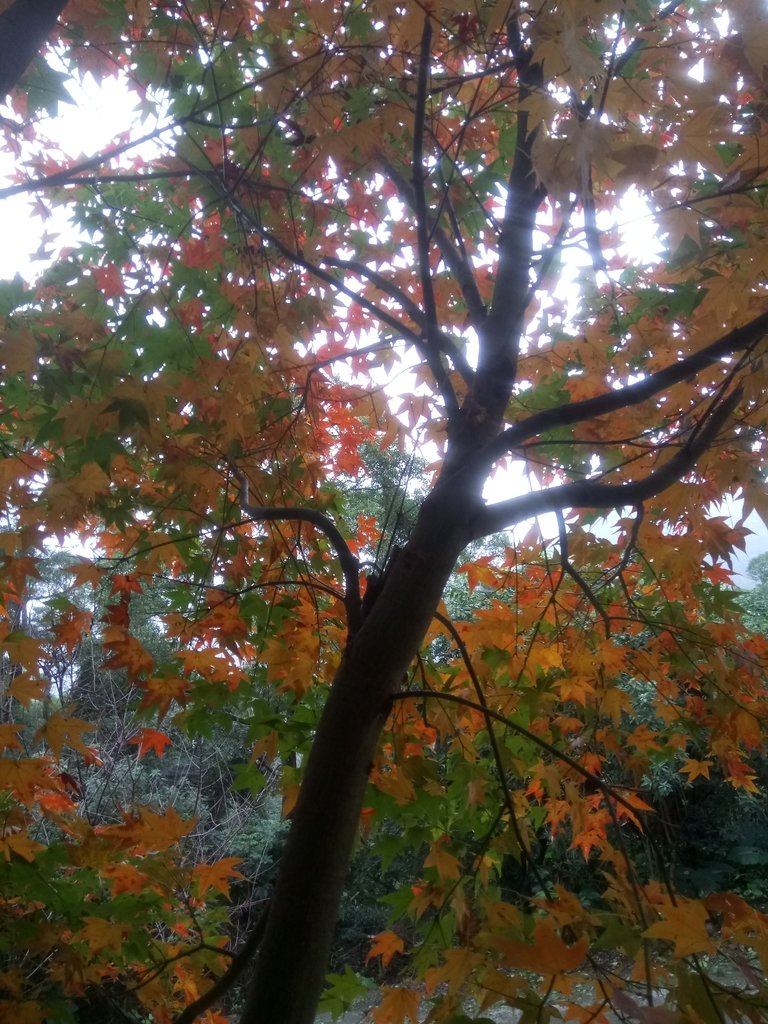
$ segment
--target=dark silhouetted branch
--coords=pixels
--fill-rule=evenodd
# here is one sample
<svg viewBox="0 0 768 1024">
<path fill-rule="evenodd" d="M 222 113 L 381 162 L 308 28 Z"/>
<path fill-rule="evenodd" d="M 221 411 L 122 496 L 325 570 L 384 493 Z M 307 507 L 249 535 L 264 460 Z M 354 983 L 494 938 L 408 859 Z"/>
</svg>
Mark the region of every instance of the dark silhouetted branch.
<svg viewBox="0 0 768 1024">
<path fill-rule="evenodd" d="M 345 583 L 344 602 L 347 615 L 347 624 L 350 635 L 354 635 L 359 627 L 361 619 L 361 608 L 359 584 L 359 564 L 341 533 L 331 519 L 321 511 L 305 507 L 280 506 L 261 506 L 250 503 L 248 481 L 244 474 L 230 463 L 230 467 L 240 486 L 239 505 L 242 511 L 253 521 L 295 521 L 310 523 L 325 536 L 337 555 Z"/>
<path fill-rule="evenodd" d="M 536 413 L 505 430 L 486 446 L 483 455 L 490 465 L 513 450 L 528 439 L 554 428 L 582 422 L 639 404 L 734 353 L 748 348 L 760 340 L 768 331 L 768 311 L 732 331 L 704 348 L 633 384 L 581 401 L 555 407 Z"/>
<path fill-rule="evenodd" d="M 571 508 L 607 509 L 638 505 L 660 493 L 693 469 L 697 460 L 709 447 L 740 399 L 742 393 L 737 389 L 719 403 L 700 425 L 688 443 L 656 470 L 639 480 L 621 484 L 606 484 L 591 480 L 576 481 L 530 493 L 505 501 L 486 506 L 474 519 L 472 534 L 475 539 L 494 533 L 541 514 Z"/>
</svg>

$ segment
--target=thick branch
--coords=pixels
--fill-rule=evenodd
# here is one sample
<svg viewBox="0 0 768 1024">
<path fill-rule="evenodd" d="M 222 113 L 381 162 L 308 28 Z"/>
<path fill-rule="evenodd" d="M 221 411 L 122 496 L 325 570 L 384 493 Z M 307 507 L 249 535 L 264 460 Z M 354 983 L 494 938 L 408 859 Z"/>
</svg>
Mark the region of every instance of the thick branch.
<svg viewBox="0 0 768 1024">
<path fill-rule="evenodd" d="M 741 392 L 737 389 L 721 402 L 700 425 L 688 443 L 658 469 L 642 479 L 624 484 L 605 484 L 590 480 L 577 481 L 522 495 L 509 500 L 486 506 L 473 520 L 473 538 L 477 539 L 499 531 L 541 514 L 571 508 L 607 509 L 638 505 L 666 489 L 692 469 L 700 456 L 707 450 L 741 398 Z"/>
<path fill-rule="evenodd" d="M 551 429 L 585 421 L 642 403 L 675 384 L 695 374 L 737 351 L 747 349 L 768 333 L 768 311 L 695 353 L 633 384 L 581 401 L 555 407 L 535 414 L 505 430 L 486 446 L 481 457 L 487 460 L 489 466 L 528 439 Z"/>
<path fill-rule="evenodd" d="M 240 484 L 239 504 L 244 513 L 254 521 L 293 521 L 306 522 L 314 526 L 325 535 L 337 555 L 344 579 L 345 587 L 344 600 L 347 616 L 347 624 L 350 637 L 357 632 L 361 619 L 361 607 L 359 585 L 359 563 L 352 553 L 340 531 L 329 517 L 319 510 L 305 507 L 297 507 L 257 506 L 250 503 L 247 477 L 234 467 L 230 468 Z"/>
<path fill-rule="evenodd" d="M 531 155 L 537 127 L 530 128 L 528 112 L 521 106 L 531 93 L 541 86 L 541 68 L 530 62 L 530 55 L 524 47 L 517 60 L 519 87 L 516 148 L 507 186 L 507 195 L 499 242 L 499 257 L 493 294 L 487 319 L 479 333 L 479 357 L 476 384 L 471 396 L 471 403 L 480 419 L 491 425 L 503 416 L 516 375 L 520 341 L 523 332 L 525 311 L 528 304 L 533 250 L 533 234 L 537 211 L 546 194 L 544 189 L 537 181 Z"/>
</svg>

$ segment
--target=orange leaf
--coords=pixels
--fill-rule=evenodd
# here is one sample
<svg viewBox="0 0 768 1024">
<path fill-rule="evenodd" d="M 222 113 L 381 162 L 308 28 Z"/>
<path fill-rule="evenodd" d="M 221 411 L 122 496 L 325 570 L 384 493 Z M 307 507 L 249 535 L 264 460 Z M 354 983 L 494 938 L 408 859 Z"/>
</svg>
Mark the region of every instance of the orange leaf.
<svg viewBox="0 0 768 1024">
<path fill-rule="evenodd" d="M 441 880 L 454 880 L 459 878 L 461 874 L 461 868 L 458 859 L 444 849 L 444 840 L 442 839 L 432 845 L 431 849 L 424 862 L 425 867 L 433 867 L 437 872 Z"/>
<path fill-rule="evenodd" d="M 47 696 L 49 684 L 47 680 L 33 677 L 30 673 L 22 672 L 13 679 L 8 688 L 8 694 L 25 707 L 29 707 L 33 700 L 42 700 Z"/>
<path fill-rule="evenodd" d="M 87 916 L 85 920 L 85 925 L 72 937 L 87 942 L 90 954 L 97 954 L 106 949 L 119 950 L 123 943 L 130 933 L 131 927 L 126 922 L 118 923 L 93 916 Z"/>
<path fill-rule="evenodd" d="M 704 904 L 699 901 L 677 896 L 676 905 L 667 900 L 662 910 L 665 919 L 652 924 L 642 935 L 646 938 L 662 939 L 674 943 L 675 956 L 680 958 L 698 953 L 714 953 L 716 948 L 707 929 L 710 914 Z"/>
<path fill-rule="evenodd" d="M 172 745 L 173 741 L 165 734 L 152 728 L 147 727 L 141 730 L 138 734 L 127 741 L 130 744 L 138 744 L 138 750 L 137 752 L 140 759 L 150 751 L 154 751 L 159 758 L 163 757 L 167 746 Z"/>
<path fill-rule="evenodd" d="M 693 781 L 700 776 L 706 779 L 710 778 L 709 769 L 712 764 L 712 760 L 698 760 L 691 758 L 687 758 L 680 770 L 682 773 L 687 774 L 689 783 Z"/>
<path fill-rule="evenodd" d="M 209 889 L 214 889 L 229 897 L 229 879 L 243 879 L 245 876 L 235 869 L 235 865 L 241 863 L 240 858 L 229 857 L 220 859 L 212 864 L 200 864 L 194 868 L 193 875 L 197 882 L 199 896 L 203 896 Z"/>
<path fill-rule="evenodd" d="M 407 1017 L 413 1024 L 418 1024 L 418 1012 L 420 1001 L 419 991 L 404 988 L 384 987 L 382 991 L 383 995 L 380 1005 L 373 1010 L 373 1021 L 377 1024 L 402 1024 Z"/>
<path fill-rule="evenodd" d="M 89 559 L 81 559 L 75 564 L 68 567 L 66 571 L 74 575 L 75 579 L 72 586 L 79 587 L 87 583 L 95 587 L 100 583 L 105 572 Z"/>
<path fill-rule="evenodd" d="M 45 849 L 44 845 L 31 839 L 26 833 L 14 833 L 0 837 L 0 851 L 6 861 L 10 860 L 12 853 L 29 862 L 33 861 L 37 853 Z"/>
<path fill-rule="evenodd" d="M 549 976 L 573 970 L 583 962 L 588 948 L 588 939 L 584 936 L 572 945 L 567 945 L 556 931 L 553 922 L 547 919 L 541 919 L 536 925 L 532 943 L 525 943 L 498 936 L 490 936 L 489 943 L 502 953 L 505 965 L 514 969 L 526 970 Z"/>
<path fill-rule="evenodd" d="M 19 740 L 17 735 L 25 728 L 22 724 L 4 723 L 0 723 L 0 749 L 13 749 L 22 750 L 23 746 Z"/>
<path fill-rule="evenodd" d="M 404 949 L 404 943 L 402 938 L 392 931 L 383 931 L 374 936 L 374 941 L 366 957 L 366 962 L 371 959 L 377 956 L 381 957 L 382 966 L 386 967 L 397 953 L 403 953 Z"/>
<path fill-rule="evenodd" d="M 17 795 L 22 802 L 31 803 L 35 798 L 38 789 L 50 790 L 52 785 L 48 759 L 40 758 L 22 758 L 15 760 L 0 757 L 0 789 L 9 790 Z"/>
</svg>

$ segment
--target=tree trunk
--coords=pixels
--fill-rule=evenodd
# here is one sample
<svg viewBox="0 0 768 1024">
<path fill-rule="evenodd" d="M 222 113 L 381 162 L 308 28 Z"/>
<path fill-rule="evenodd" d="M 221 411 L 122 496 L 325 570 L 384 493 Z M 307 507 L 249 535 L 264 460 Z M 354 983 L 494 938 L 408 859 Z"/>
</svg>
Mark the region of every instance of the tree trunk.
<svg viewBox="0 0 768 1024">
<path fill-rule="evenodd" d="M 0 97 L 4 98 L 17 84 L 32 60 L 46 42 L 68 0 L 16 0 L 0 16 Z"/>
<path fill-rule="evenodd" d="M 438 485 L 423 507 L 412 538 L 394 564 L 374 605 L 342 660 L 318 727 L 284 851 L 263 941 L 257 956 L 253 980 L 241 1024 L 312 1024 L 323 984 L 341 895 L 357 830 L 368 775 L 379 735 L 388 715 L 391 696 L 402 686 L 403 677 L 419 648 L 459 554 L 470 539 L 471 510 L 477 507 L 477 497 Z"/>
</svg>

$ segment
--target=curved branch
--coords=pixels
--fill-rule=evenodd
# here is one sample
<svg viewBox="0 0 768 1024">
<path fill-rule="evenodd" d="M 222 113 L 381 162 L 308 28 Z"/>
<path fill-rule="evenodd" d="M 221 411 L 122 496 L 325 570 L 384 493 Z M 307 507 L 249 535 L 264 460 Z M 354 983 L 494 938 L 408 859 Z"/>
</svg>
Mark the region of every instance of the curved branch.
<svg viewBox="0 0 768 1024">
<path fill-rule="evenodd" d="M 368 281 L 375 287 L 398 303 L 414 322 L 422 326 L 423 314 L 417 303 L 405 292 L 378 272 L 356 260 L 344 259 L 324 255 L 320 258 L 320 262 L 341 270 L 346 270 L 356 274 Z"/>
<path fill-rule="evenodd" d="M 233 957 L 224 974 L 204 993 L 197 999 L 186 1007 L 174 1020 L 174 1024 L 191 1024 L 212 1005 L 222 997 L 234 984 L 240 976 L 257 950 L 264 932 L 268 911 L 268 906 L 259 916 L 250 934 L 241 948 Z"/>
<path fill-rule="evenodd" d="M 509 527 L 534 516 L 567 508 L 617 508 L 625 506 L 637 506 L 660 493 L 691 470 L 698 459 L 708 448 L 741 398 L 741 389 L 737 389 L 728 396 L 703 420 L 689 442 L 658 469 L 642 479 L 625 484 L 605 484 L 590 480 L 575 481 L 486 506 L 475 516 L 472 526 L 472 539 L 477 539 Z"/>
<path fill-rule="evenodd" d="M 306 507 L 284 506 L 286 507 L 252 505 L 249 500 L 249 489 L 247 477 L 236 467 L 230 463 L 230 467 L 240 486 L 239 505 L 243 512 L 253 521 L 291 521 L 306 522 L 316 527 L 327 539 L 337 555 L 345 583 L 344 603 L 347 615 L 347 624 L 350 637 L 357 632 L 361 621 L 361 607 L 359 583 L 359 564 L 338 528 L 328 516 L 319 510 Z"/>
<path fill-rule="evenodd" d="M 747 349 L 768 333 L 768 312 L 765 312 L 700 350 L 634 384 L 577 402 L 570 403 L 539 412 L 506 429 L 485 447 L 480 456 L 489 466 L 528 439 L 550 429 L 585 421 L 642 403 L 669 387 L 684 380 L 739 350 Z"/>
<path fill-rule="evenodd" d="M 603 621 L 606 637 L 609 638 L 611 633 L 611 625 L 610 618 L 605 608 L 599 601 L 592 588 L 583 576 L 570 561 L 568 550 L 568 540 L 564 517 L 561 509 L 556 509 L 556 515 L 558 524 L 561 568 L 564 573 L 570 576 L 585 595 Z"/>
</svg>

